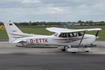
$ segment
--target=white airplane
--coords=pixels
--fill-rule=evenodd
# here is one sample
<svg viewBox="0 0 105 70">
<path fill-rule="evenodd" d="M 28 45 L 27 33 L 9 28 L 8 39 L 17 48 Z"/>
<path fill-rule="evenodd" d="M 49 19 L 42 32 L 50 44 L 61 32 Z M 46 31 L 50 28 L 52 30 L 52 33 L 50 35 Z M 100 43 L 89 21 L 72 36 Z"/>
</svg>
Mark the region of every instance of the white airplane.
<svg viewBox="0 0 105 70">
<path fill-rule="evenodd" d="M 97 37 L 98 39 L 98 34 L 100 30 L 103 30 L 100 28 L 84 29 L 79 29 L 73 30 L 75 29 L 60 28 L 54 27 L 46 28 L 47 30 L 56 33 L 52 35 L 45 35 L 29 34 L 23 33 L 13 22 L 9 21 L 8 23 L 4 23 L 9 39 L 9 42 L 12 43 L 23 43 L 21 44 L 25 43 L 27 45 L 32 45 L 30 44 L 34 45 L 32 44 L 37 45 L 37 44 L 44 45 L 56 45 L 59 47 L 57 48 L 63 51 L 66 51 L 74 53 L 78 52 L 79 45 L 80 46 L 84 46 L 82 49 L 83 51 L 88 52 L 90 51 L 90 48 L 86 46 L 92 44 L 93 44 L 93 43 L 96 39 Z M 86 34 L 84 34 L 88 31 L 97 31 L 96 34 L 97 35 Z M 75 48 L 72 46 L 76 46 Z"/>
</svg>

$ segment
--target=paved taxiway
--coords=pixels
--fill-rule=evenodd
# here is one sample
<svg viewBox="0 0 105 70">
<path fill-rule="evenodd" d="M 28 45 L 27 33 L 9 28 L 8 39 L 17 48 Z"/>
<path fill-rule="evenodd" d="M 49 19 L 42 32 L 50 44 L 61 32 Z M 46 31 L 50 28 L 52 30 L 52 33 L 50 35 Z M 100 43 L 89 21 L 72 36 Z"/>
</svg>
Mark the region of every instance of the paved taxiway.
<svg viewBox="0 0 105 70">
<path fill-rule="evenodd" d="M 48 48 L 48 47 L 43 46 L 40 48 L 39 49 L 36 45 L 37 48 L 33 47 L 34 48 L 30 47 L 32 48 L 27 47 L 29 48 L 23 47 L 16 47 L 16 44 L 11 44 L 7 42 L 9 41 L 4 41 L 2 42 L 1 40 L 0 45 L 0 54 L 39 54 L 37 55 L 41 54 L 39 55 L 48 54 L 62 54 L 60 53 L 65 54 L 69 53 L 67 52 L 62 52 L 62 51 L 57 49 L 57 47 Z M 78 53 L 75 54 L 81 53 L 82 54 L 105 54 L 105 41 L 96 41 L 94 44 L 98 45 L 94 47 L 91 47 L 91 49 L 89 53 L 86 53 L 82 51 L 82 47 L 81 49 L 80 47 Z M 43 47 L 45 48 L 42 48 Z"/>
<path fill-rule="evenodd" d="M 86 53 L 82 52 L 79 48 L 79 52 L 75 54 L 70 53 L 66 52 L 62 52 L 56 48 L 32 48 L 18 47 L 14 46 L 17 44 L 10 44 L 7 42 L 2 42 L 1 40 L 0 45 L 0 70 L 105 70 L 105 41 L 97 41 L 93 44 L 97 44 L 97 46 L 95 47 L 91 47 L 91 51 L 88 53 Z"/>
</svg>

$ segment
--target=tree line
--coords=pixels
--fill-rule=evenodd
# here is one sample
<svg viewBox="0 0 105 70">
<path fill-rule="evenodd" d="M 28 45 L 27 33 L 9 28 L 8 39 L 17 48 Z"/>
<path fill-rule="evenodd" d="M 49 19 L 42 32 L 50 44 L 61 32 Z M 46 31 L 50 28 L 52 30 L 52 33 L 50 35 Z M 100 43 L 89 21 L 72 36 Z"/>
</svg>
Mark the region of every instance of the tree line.
<svg viewBox="0 0 105 70">
<path fill-rule="evenodd" d="M 48 26 L 54 25 L 58 25 L 56 26 L 60 25 L 60 22 L 37 22 L 39 21 L 35 22 L 30 22 L 32 21 L 28 22 L 18 22 L 20 23 L 13 22 L 17 25 L 26 25 L 39 26 L 43 26 L 50 25 Z"/>
<path fill-rule="evenodd" d="M 71 23 L 73 22 L 45 22 L 46 21 L 42 22 L 37 22 L 39 21 L 35 22 L 30 22 L 32 21 L 28 22 L 13 22 L 17 25 L 30 26 L 28 25 L 33 26 L 47 26 L 45 25 L 49 26 L 53 26 L 52 25 L 56 26 L 60 26 L 61 24 L 62 23 L 68 23 L 66 24 Z M 78 24 L 79 22 L 79 24 L 85 26 L 83 25 L 88 26 L 94 26 L 98 25 L 102 26 L 105 25 L 105 21 L 103 21 L 95 22 L 91 20 L 92 21 L 84 21 L 80 20 L 76 22 L 74 22 Z M 0 25 L 3 25 L 3 22 L 0 22 Z"/>
<path fill-rule="evenodd" d="M 80 20 L 77 22 L 81 24 L 82 25 L 96 26 L 99 25 L 101 26 L 105 25 L 105 21 L 99 21 L 95 22 L 91 20 L 89 21 L 85 21 Z"/>
</svg>

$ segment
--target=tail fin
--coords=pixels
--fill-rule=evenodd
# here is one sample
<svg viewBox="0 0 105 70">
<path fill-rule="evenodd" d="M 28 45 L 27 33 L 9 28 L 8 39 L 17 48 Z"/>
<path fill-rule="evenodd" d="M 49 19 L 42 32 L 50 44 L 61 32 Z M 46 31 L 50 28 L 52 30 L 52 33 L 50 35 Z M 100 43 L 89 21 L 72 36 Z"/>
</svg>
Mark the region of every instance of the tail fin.
<svg viewBox="0 0 105 70">
<path fill-rule="evenodd" d="M 23 34 L 23 33 L 13 22 L 9 21 L 8 23 L 4 23 L 4 25 L 6 29 L 9 39 L 10 44 L 11 43 L 15 40 L 21 36 L 18 34 Z"/>
</svg>

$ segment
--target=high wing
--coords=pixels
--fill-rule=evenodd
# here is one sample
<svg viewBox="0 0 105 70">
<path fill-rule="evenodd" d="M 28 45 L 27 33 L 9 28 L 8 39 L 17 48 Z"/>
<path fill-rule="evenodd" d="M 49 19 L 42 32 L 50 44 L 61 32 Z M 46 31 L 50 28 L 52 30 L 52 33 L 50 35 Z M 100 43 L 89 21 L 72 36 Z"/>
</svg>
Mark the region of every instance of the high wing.
<svg viewBox="0 0 105 70">
<path fill-rule="evenodd" d="M 89 31 L 94 31 L 103 30 L 101 28 L 97 28 L 85 29 L 71 29 L 63 28 L 53 27 L 49 27 L 51 28 L 46 28 L 48 31 L 53 32 L 58 32 L 56 33 L 63 32 L 76 32 Z"/>
<path fill-rule="evenodd" d="M 90 29 L 78 29 L 81 30 L 92 31 L 99 31 L 103 29 L 99 28 L 92 28 Z"/>
<path fill-rule="evenodd" d="M 76 30 L 64 28 L 52 27 L 48 28 L 46 28 L 48 31 L 53 32 L 61 33 L 62 32 L 76 32 L 87 31 L 85 30 Z"/>
</svg>

